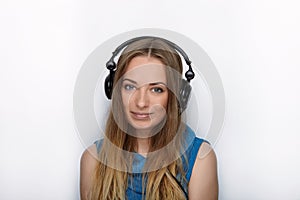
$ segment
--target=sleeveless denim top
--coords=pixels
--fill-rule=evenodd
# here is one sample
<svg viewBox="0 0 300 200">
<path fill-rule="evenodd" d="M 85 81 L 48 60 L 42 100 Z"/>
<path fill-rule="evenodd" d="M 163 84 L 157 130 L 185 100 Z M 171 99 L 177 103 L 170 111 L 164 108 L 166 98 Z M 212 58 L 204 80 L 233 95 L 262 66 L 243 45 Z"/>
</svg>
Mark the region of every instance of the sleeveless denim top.
<svg viewBox="0 0 300 200">
<path fill-rule="evenodd" d="M 185 177 L 189 183 L 192 171 L 197 155 L 199 149 L 204 140 L 197 137 L 194 132 L 190 127 L 186 126 L 185 133 L 184 131 L 187 146 L 184 148 L 186 149 L 185 153 L 186 159 L 184 159 L 184 155 L 181 156 L 183 164 L 183 168 L 186 174 Z M 142 200 L 145 193 L 142 188 L 143 184 L 143 173 L 132 173 L 128 178 L 128 186 L 126 190 L 126 199 L 131 200 Z M 137 172 L 141 171 L 145 163 L 146 159 L 145 157 L 137 153 L 134 153 L 133 168 L 133 172 Z M 98 140 L 93 144 L 96 144 L 97 150 L 99 154 L 101 146 L 103 140 Z M 187 184 L 182 184 L 181 186 L 185 193 L 188 200 L 187 193 L 188 195 L 188 188 Z M 176 177 L 179 183 L 180 181 L 180 173 Z M 145 181 L 147 181 L 147 177 L 145 177 Z"/>
</svg>

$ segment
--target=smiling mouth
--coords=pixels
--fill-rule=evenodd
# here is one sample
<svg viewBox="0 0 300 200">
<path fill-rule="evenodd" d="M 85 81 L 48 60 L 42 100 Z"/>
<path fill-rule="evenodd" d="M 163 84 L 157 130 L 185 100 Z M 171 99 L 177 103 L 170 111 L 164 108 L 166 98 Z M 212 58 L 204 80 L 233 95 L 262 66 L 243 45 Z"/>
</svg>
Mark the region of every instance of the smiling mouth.
<svg viewBox="0 0 300 200">
<path fill-rule="evenodd" d="M 133 118 L 138 119 L 150 119 L 150 116 L 154 113 L 147 113 L 135 112 L 131 111 L 130 113 L 132 114 Z"/>
</svg>

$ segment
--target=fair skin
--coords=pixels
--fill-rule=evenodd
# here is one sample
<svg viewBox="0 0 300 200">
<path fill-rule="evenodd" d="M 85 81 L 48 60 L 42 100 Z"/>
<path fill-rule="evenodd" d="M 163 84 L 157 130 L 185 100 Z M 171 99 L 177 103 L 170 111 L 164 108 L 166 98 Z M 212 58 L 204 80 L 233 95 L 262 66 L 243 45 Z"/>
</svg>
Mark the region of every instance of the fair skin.
<svg viewBox="0 0 300 200">
<path fill-rule="evenodd" d="M 126 69 L 127 75 L 124 76 L 122 88 L 122 95 L 125 112 L 127 119 L 132 126 L 136 128 L 136 136 L 140 135 L 137 141 L 138 145 L 137 152 L 147 157 L 147 151 L 149 147 L 149 141 L 147 137 L 151 135 L 152 128 L 162 120 L 165 115 L 168 96 L 166 84 L 166 76 L 164 70 L 163 70 L 161 61 L 153 57 L 139 56 L 134 58 L 133 58 Z M 188 186 L 189 200 L 199 200 L 203 199 L 208 200 L 214 200 L 218 199 L 217 159 L 215 153 L 208 143 L 204 142 L 200 147 L 192 172 L 190 181 Z M 97 164 L 97 150 L 95 145 L 91 145 L 83 154 L 81 158 L 80 169 L 80 189 L 81 199 L 84 200 L 88 199 L 88 193 L 91 187 L 92 178 L 92 174 Z M 141 71 L 137 70 L 139 66 L 150 65 L 156 66 L 154 70 L 147 71 L 146 75 L 141 75 Z"/>
</svg>

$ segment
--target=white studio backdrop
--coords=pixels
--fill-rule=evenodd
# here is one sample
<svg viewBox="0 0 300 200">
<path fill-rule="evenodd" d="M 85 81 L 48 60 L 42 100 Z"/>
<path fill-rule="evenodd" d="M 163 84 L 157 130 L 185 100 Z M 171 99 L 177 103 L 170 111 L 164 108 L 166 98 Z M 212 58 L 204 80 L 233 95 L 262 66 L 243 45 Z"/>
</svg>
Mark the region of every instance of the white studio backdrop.
<svg viewBox="0 0 300 200">
<path fill-rule="evenodd" d="M 300 23 L 299 2 L 290 0 L 284 1 L 259 0 L 249 1 L 242 0 L 218 1 L 137 1 L 78 1 L 39 1 L 1 0 L 0 5 L 0 22 L 1 26 L 0 45 L 0 198 L 5 200 L 26 199 L 79 199 L 79 161 L 84 148 L 79 139 L 74 126 L 72 105 L 74 85 L 81 66 L 90 53 L 103 42 L 120 33 L 141 28 L 157 28 L 168 29 L 183 34 L 198 43 L 207 53 L 214 63 L 222 79 L 226 97 L 226 118 L 223 130 L 215 148 L 218 157 L 220 196 L 220 200 L 300 199 L 299 187 L 300 183 L 300 125 L 300 81 L 298 77 L 300 70 L 299 54 L 300 50 Z M 99 67 L 104 67 L 105 63 L 99 63 Z"/>
</svg>

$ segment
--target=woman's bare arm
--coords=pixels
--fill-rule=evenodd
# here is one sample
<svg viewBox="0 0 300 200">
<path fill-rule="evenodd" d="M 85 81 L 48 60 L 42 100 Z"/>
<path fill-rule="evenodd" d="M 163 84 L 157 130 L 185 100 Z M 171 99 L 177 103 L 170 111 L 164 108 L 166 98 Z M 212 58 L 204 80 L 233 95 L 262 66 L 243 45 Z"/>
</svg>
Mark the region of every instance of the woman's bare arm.
<svg viewBox="0 0 300 200">
<path fill-rule="evenodd" d="M 93 174 L 98 161 L 97 161 L 95 157 L 97 154 L 96 146 L 94 145 L 92 145 L 92 146 L 85 150 L 82 155 L 81 157 L 80 168 L 80 194 L 81 200 L 88 200 L 88 195 L 91 187 L 92 181 L 92 176 Z"/>
<path fill-rule="evenodd" d="M 211 147 L 208 143 L 204 142 L 201 146 L 198 152 L 197 158 L 194 165 L 189 185 L 189 199 L 192 200 L 217 200 L 218 198 L 218 184 L 217 165 L 217 161 L 215 153 Z"/>
</svg>

